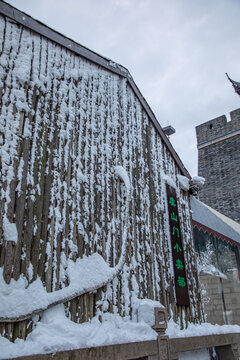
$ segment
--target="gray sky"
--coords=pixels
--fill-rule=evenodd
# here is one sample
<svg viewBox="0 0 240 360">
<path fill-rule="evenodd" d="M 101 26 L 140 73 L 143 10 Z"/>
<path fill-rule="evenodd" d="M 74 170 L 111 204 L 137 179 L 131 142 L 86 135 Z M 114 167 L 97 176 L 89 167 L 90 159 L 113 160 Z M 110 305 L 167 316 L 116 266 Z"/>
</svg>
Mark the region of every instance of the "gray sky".
<svg viewBox="0 0 240 360">
<path fill-rule="evenodd" d="M 240 97 L 235 93 L 225 75 L 226 71 L 233 80 L 240 81 L 240 34 L 239 30 L 240 8 L 240 0 L 67 0 L 8 0 L 7 2 L 92 50 L 110 58 L 128 68 L 140 90 L 155 114 L 161 126 L 172 125 L 176 130 L 176 134 L 171 136 L 171 142 L 188 170 L 192 176 L 197 175 L 197 155 L 195 126 L 224 114 L 228 116 L 230 111 L 240 108 Z"/>
</svg>

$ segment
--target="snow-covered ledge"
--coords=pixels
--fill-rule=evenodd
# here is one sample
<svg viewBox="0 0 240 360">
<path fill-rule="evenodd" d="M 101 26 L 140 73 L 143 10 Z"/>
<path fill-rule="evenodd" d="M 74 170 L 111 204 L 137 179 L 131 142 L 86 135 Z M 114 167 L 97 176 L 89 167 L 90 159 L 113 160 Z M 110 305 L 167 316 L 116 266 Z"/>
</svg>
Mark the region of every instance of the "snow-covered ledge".
<svg viewBox="0 0 240 360">
<path fill-rule="evenodd" d="M 68 260 L 67 274 L 69 281 L 69 286 L 57 291 L 48 293 L 44 287 L 40 278 L 37 279 L 27 287 L 27 280 L 22 276 L 16 281 L 12 279 L 10 285 L 4 282 L 2 269 L 0 269 L 0 322 L 20 321 L 30 317 L 52 306 L 68 301 L 85 293 L 92 292 L 104 286 L 110 282 L 119 274 L 123 267 L 126 260 L 127 239 L 127 235 L 129 219 L 129 207 L 131 192 L 130 180 L 126 171 L 123 167 L 117 166 L 115 169 L 116 176 L 120 177 L 124 183 L 126 188 L 126 198 L 125 211 L 124 228 L 122 238 L 122 252 L 118 264 L 112 268 L 106 263 L 102 256 L 97 253 L 90 256 L 86 256 L 76 261 Z"/>
</svg>

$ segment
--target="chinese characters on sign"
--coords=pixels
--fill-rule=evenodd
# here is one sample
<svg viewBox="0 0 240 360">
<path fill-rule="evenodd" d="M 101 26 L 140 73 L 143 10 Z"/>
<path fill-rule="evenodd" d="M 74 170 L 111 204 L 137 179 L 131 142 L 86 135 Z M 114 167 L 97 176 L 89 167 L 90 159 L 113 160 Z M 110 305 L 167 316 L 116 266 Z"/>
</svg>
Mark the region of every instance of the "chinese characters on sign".
<svg viewBox="0 0 240 360">
<path fill-rule="evenodd" d="M 174 269 L 175 285 L 175 289 L 176 295 L 177 305 L 182 305 L 189 306 L 189 297 L 187 284 L 185 267 L 184 258 L 184 250 L 183 250 L 181 234 L 176 197 L 176 190 L 167 184 L 166 185 L 167 195 L 168 209 L 170 229 L 170 233 L 171 237 L 173 265 Z"/>
</svg>

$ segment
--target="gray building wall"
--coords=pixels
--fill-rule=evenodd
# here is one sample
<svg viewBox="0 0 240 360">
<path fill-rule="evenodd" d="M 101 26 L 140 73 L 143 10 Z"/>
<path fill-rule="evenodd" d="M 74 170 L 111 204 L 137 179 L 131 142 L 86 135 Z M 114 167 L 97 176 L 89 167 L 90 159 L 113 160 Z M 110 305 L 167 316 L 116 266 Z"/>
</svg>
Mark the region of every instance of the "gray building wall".
<svg viewBox="0 0 240 360">
<path fill-rule="evenodd" d="M 240 286 L 238 274 L 238 270 L 233 270 L 226 273 L 226 278 L 219 279 L 221 278 L 208 274 L 200 274 L 200 282 L 202 286 L 204 293 L 204 310 L 207 317 L 207 322 L 214 324 L 218 324 L 223 325 L 227 323 L 240 325 L 240 304 L 239 300 L 240 294 Z M 224 303 L 222 302 L 224 297 Z"/>
<path fill-rule="evenodd" d="M 204 123 L 196 127 L 198 154 L 198 175 L 204 177 L 206 180 L 204 187 L 199 193 L 200 200 L 227 216 L 240 223 L 240 109 L 230 112 L 231 121 L 227 122 L 226 116 L 224 115 Z"/>
</svg>

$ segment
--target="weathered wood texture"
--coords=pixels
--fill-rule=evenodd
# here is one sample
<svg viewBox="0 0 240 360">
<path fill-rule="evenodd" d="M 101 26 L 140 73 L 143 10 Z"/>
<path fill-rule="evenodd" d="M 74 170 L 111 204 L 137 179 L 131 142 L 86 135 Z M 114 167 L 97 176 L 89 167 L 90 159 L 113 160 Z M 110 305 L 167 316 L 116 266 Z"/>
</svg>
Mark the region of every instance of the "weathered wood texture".
<svg viewBox="0 0 240 360">
<path fill-rule="evenodd" d="M 120 240 L 123 224 L 123 186 L 114 179 L 114 166 L 122 165 L 129 174 L 132 186 L 132 198 L 130 214 L 128 257 L 121 276 L 95 294 L 86 294 L 66 304 L 69 316 L 76 322 L 86 321 L 96 314 L 97 309 L 117 312 L 124 316 L 133 317 L 132 304 L 136 297 L 159 300 L 178 319 L 190 321 L 202 321 L 202 314 L 195 260 L 188 196 L 180 191 L 177 176 L 180 170 L 147 115 L 138 99 L 125 79 L 83 59 L 70 51 L 35 33 L 1 16 L 0 21 L 0 132 L 2 136 L 0 165 L 1 175 L 1 196 L 0 201 L 1 219 L 16 224 L 18 239 L 9 239 L 0 226 L 1 244 L 0 263 L 4 279 L 7 283 L 23 274 L 29 284 L 39 276 L 48 292 L 55 291 L 67 284 L 66 270 L 67 260 L 98 252 L 113 266 L 117 263 L 121 252 Z M 170 178 L 176 184 L 190 298 L 191 308 L 176 308 L 175 304 L 169 228 L 166 206 L 165 181 Z"/>
</svg>

